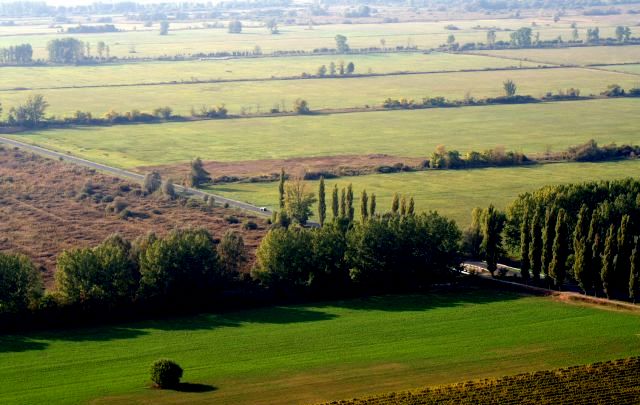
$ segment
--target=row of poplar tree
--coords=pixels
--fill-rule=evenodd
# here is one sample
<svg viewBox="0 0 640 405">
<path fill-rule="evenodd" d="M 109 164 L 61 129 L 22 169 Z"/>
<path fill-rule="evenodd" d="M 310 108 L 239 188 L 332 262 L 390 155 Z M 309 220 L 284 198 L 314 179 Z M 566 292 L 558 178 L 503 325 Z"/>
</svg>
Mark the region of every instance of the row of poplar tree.
<svg viewBox="0 0 640 405">
<path fill-rule="evenodd" d="M 639 296 L 640 251 L 640 180 L 626 179 L 617 181 L 608 181 L 545 187 L 533 193 L 525 193 L 513 202 L 504 215 L 494 211 L 491 215 L 495 228 L 493 233 L 498 235 L 497 245 L 519 254 L 521 261 L 521 274 L 523 279 L 539 280 L 542 273 L 559 288 L 568 280 L 574 280 L 585 293 L 596 294 L 602 292 L 608 297 L 622 298 L 627 296 L 634 301 Z M 485 223 L 492 223 L 485 214 Z M 504 241 L 500 240 L 500 236 L 504 236 Z"/>
</svg>

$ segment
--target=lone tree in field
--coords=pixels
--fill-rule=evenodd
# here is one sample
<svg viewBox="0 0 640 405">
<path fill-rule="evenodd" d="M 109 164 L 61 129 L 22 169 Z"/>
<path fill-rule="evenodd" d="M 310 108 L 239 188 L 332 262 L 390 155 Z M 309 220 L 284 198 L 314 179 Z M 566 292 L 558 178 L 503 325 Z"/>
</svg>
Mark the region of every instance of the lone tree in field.
<svg viewBox="0 0 640 405">
<path fill-rule="evenodd" d="M 504 227 L 505 219 L 503 214 L 497 211 L 493 205 L 490 205 L 486 210 L 483 216 L 484 221 L 483 226 L 483 240 L 482 249 L 484 253 L 488 271 L 493 275 L 497 269 L 497 264 L 502 252 L 502 231 Z"/>
<path fill-rule="evenodd" d="M 278 34 L 279 33 L 277 21 L 276 19 L 271 19 L 267 21 L 265 25 L 272 35 L 274 34 Z"/>
<path fill-rule="evenodd" d="M 528 208 L 526 208 L 522 220 L 520 232 L 521 262 L 521 275 L 524 281 L 528 281 L 530 277 L 530 254 L 529 256 L 531 242 L 530 244 L 530 240 L 531 235 L 530 230 L 530 222 L 528 212 Z"/>
<path fill-rule="evenodd" d="M 553 251 L 552 260 L 549 267 L 549 275 L 554 281 L 558 289 L 561 289 L 563 283 L 567 273 L 566 264 L 569 255 L 568 242 L 568 230 L 566 212 L 564 209 L 560 209 L 557 217 L 555 229 L 555 236 L 553 244 Z"/>
<path fill-rule="evenodd" d="M 161 188 L 162 182 L 161 175 L 157 171 L 153 171 L 146 174 L 143 181 L 143 189 L 146 193 L 151 194 Z"/>
<path fill-rule="evenodd" d="M 346 74 L 348 75 L 353 74 L 355 70 L 355 66 L 353 62 L 349 62 L 346 67 Z"/>
<path fill-rule="evenodd" d="M 517 91 L 517 87 L 515 83 L 511 80 L 508 80 L 503 83 L 503 87 L 505 92 L 506 97 L 511 97 L 515 96 Z"/>
<path fill-rule="evenodd" d="M 324 177 L 321 177 L 319 186 L 318 197 L 318 216 L 320 227 L 324 225 L 326 217 L 326 198 Z"/>
<path fill-rule="evenodd" d="M 616 236 L 615 225 L 612 224 L 608 230 L 605 242 L 604 252 L 602 256 L 601 272 L 600 274 L 602 282 L 602 286 L 607 298 L 611 298 L 614 276 L 616 252 L 617 248 L 616 243 Z"/>
<path fill-rule="evenodd" d="M 349 47 L 347 43 L 347 39 L 348 38 L 343 35 L 338 34 L 335 38 L 337 52 L 340 53 L 344 53 L 348 52 L 350 48 Z"/>
<path fill-rule="evenodd" d="M 542 212 L 540 207 L 537 206 L 530 224 L 530 231 L 531 233 L 530 238 L 529 261 L 533 280 L 539 280 L 542 267 Z"/>
<path fill-rule="evenodd" d="M 228 23 L 228 32 L 238 34 L 242 32 L 242 28 L 243 28 L 242 22 L 238 20 L 235 20 Z"/>
<path fill-rule="evenodd" d="M 165 20 L 160 23 L 160 34 L 161 36 L 165 36 L 168 35 L 169 31 L 169 27 L 170 25 L 168 21 Z"/>
<path fill-rule="evenodd" d="M 198 187 L 204 184 L 212 181 L 212 179 L 209 172 L 206 171 L 200 158 L 199 157 L 191 162 L 191 171 L 190 175 L 191 185 L 194 187 Z"/>
<path fill-rule="evenodd" d="M 308 114 L 310 113 L 310 109 L 307 101 L 302 99 L 297 99 L 294 103 L 294 110 L 296 113 L 304 115 L 304 114 Z"/>
<path fill-rule="evenodd" d="M 151 380 L 158 388 L 174 388 L 178 386 L 183 374 L 183 369 L 178 364 L 171 360 L 165 359 L 161 359 L 154 362 L 151 367 Z"/>
</svg>

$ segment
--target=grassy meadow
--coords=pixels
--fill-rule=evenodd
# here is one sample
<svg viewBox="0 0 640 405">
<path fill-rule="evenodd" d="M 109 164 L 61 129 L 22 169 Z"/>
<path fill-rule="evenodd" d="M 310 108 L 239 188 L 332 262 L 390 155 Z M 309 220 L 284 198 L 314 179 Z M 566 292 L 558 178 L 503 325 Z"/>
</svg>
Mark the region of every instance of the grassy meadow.
<svg viewBox="0 0 640 405">
<path fill-rule="evenodd" d="M 130 30 L 114 33 L 90 34 L 63 34 L 42 32 L 38 34 L 10 35 L 0 36 L 0 47 L 4 47 L 28 42 L 33 45 L 35 58 L 46 58 L 46 45 L 49 40 L 66 36 L 73 36 L 95 45 L 99 41 L 103 41 L 110 46 L 112 56 L 125 57 L 155 57 L 169 55 L 187 55 L 223 51 L 252 51 L 257 45 L 266 53 L 281 50 L 311 50 L 322 47 L 335 48 L 335 35 L 340 34 L 347 36 L 351 48 L 380 47 L 383 39 L 386 47 L 407 46 L 417 46 L 425 50 L 445 44 L 448 36 L 453 33 L 459 43 L 486 41 L 486 29 L 473 27 L 494 27 L 502 29 L 496 32 L 497 40 L 509 41 L 510 31 L 523 27 L 530 27 L 534 21 L 537 25 L 533 32 L 539 32 L 541 40 L 554 39 L 561 35 L 566 39 L 570 38 L 572 30 L 569 20 L 556 23 L 548 19 L 522 18 L 524 19 L 498 19 L 377 24 L 331 24 L 313 26 L 311 30 L 307 25 L 280 25 L 280 34 L 270 35 L 266 28 L 255 24 L 246 24 L 241 34 L 229 34 L 226 28 L 172 30 L 168 36 L 159 36 L 157 23 L 154 30 Z M 592 21 L 590 26 L 599 26 L 602 37 L 614 36 L 615 27 L 605 22 Z M 450 31 L 443 28 L 450 24 L 458 26 L 460 30 Z M 580 28 L 582 37 L 586 33 L 586 28 Z"/>
<path fill-rule="evenodd" d="M 640 99 L 599 100 L 521 105 L 510 105 L 442 109 L 389 111 L 309 116 L 216 120 L 187 123 L 173 123 L 146 125 L 122 125 L 110 127 L 82 127 L 28 132 L 12 135 L 13 138 L 99 162 L 129 169 L 136 167 L 187 162 L 197 156 L 205 160 L 234 161 L 322 156 L 383 153 L 397 156 L 428 157 L 439 144 L 462 151 L 481 150 L 502 145 L 508 150 L 518 150 L 526 153 L 543 152 L 549 149 L 556 151 L 594 139 L 602 143 L 612 142 L 638 144 L 640 140 L 638 131 Z"/>
<path fill-rule="evenodd" d="M 90 402 L 96 404 L 174 403 L 258 404 L 281 402 L 307 403 L 410 388 L 580 364 L 638 355 L 639 317 L 635 314 L 559 302 L 547 297 L 534 297 L 505 292 L 472 290 L 464 292 L 435 293 L 411 296 L 391 296 L 293 306 L 286 306 L 160 321 L 150 321 L 95 328 L 0 337 L 0 402 L 4 404 L 45 403 L 73 404 Z M 195 392 L 150 390 L 148 369 L 151 362 L 162 357 L 174 359 L 185 369 L 184 380 Z"/>
<path fill-rule="evenodd" d="M 534 67 L 540 64 L 514 61 L 499 58 L 468 54 L 433 53 L 428 54 L 412 52 L 410 53 L 385 53 L 353 55 L 274 57 L 156 62 L 119 63 L 98 65 L 70 66 L 0 67 L 0 91 L 9 90 L 17 88 L 42 89 L 81 86 L 102 86 L 134 84 L 165 83 L 202 80 L 236 80 L 299 76 L 304 72 L 315 74 L 320 66 L 324 65 L 328 68 L 331 62 L 338 64 L 341 59 L 346 64 L 352 60 L 356 68 L 356 73 L 379 73 L 451 71 L 477 69 L 519 67 Z"/>
<path fill-rule="evenodd" d="M 199 109 L 203 105 L 225 105 L 231 114 L 266 112 L 276 106 L 282 111 L 291 111 L 297 98 L 305 99 L 313 109 L 380 106 L 387 97 L 420 100 L 424 97 L 442 96 L 450 99 L 461 100 L 467 95 L 480 98 L 504 95 L 503 82 L 510 79 L 517 83 L 519 93 L 541 97 L 548 92 L 556 92 L 569 88 L 579 88 L 584 95 L 599 94 L 610 84 L 616 83 L 628 89 L 640 84 L 640 77 L 623 73 L 582 69 L 524 69 L 521 70 L 445 73 L 340 79 L 317 79 L 195 84 L 186 84 L 120 87 L 108 87 L 8 92 L 0 92 L 0 99 L 7 106 L 18 105 L 31 93 L 43 94 L 50 104 L 49 113 L 61 116 L 70 115 L 77 110 L 90 111 L 96 116 L 101 116 L 112 109 L 121 112 L 133 110 L 150 111 L 159 106 L 170 105 L 176 114 L 189 115 L 191 108 Z"/>
<path fill-rule="evenodd" d="M 640 160 L 627 161 L 595 163 L 564 163 L 508 168 L 495 168 L 464 170 L 427 171 L 389 174 L 381 174 L 339 178 L 326 181 L 327 189 L 331 190 L 335 184 L 340 188 L 353 184 L 355 200 L 359 201 L 360 194 L 365 188 L 369 195 L 375 192 L 379 212 L 389 211 L 395 193 L 414 197 L 417 211 L 434 210 L 453 219 L 464 229 L 470 224 L 470 212 L 475 207 L 486 207 L 491 203 L 502 210 L 521 193 L 535 190 L 546 185 L 601 180 L 611 180 L 626 177 L 640 177 Z M 214 186 L 210 190 L 223 196 L 278 210 L 278 196 L 277 183 L 243 183 Z M 317 195 L 318 181 L 308 181 L 308 189 Z"/>
<path fill-rule="evenodd" d="M 629 63 L 635 63 L 640 62 L 640 46 L 636 45 L 629 46 L 611 46 L 589 47 L 558 48 L 536 49 L 525 49 L 482 51 L 477 52 L 481 54 L 541 63 L 545 63 L 563 65 L 587 65 L 600 64 L 598 65 Z"/>
</svg>

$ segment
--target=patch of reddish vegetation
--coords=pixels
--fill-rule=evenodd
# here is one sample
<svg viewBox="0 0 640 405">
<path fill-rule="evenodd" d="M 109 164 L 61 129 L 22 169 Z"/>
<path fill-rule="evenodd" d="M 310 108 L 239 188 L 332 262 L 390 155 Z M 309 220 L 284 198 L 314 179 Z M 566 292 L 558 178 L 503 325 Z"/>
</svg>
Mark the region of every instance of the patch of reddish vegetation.
<svg viewBox="0 0 640 405">
<path fill-rule="evenodd" d="M 307 173 L 317 174 L 328 173 L 337 176 L 359 175 L 374 173 L 380 166 L 393 166 L 399 164 L 414 167 L 421 164 L 422 159 L 392 156 L 381 154 L 373 155 L 353 155 L 280 159 L 271 159 L 229 162 L 205 161 L 204 166 L 216 179 L 221 180 L 225 178 L 233 180 L 276 180 L 283 167 L 286 173 L 300 175 Z M 165 178 L 172 178 L 178 181 L 185 179 L 190 170 L 189 162 L 183 164 L 139 167 L 135 170 L 143 174 L 154 170 L 159 172 Z"/>
<path fill-rule="evenodd" d="M 141 192 L 140 185 L 99 173 L 91 169 L 48 159 L 19 150 L 1 149 L 0 154 L 0 251 L 20 252 L 32 258 L 37 265 L 42 266 L 47 284 L 51 284 L 57 255 L 68 248 L 95 246 L 113 233 L 118 233 L 131 240 L 150 231 L 162 235 L 173 229 L 189 227 L 203 227 L 209 230 L 215 238 L 220 238 L 229 229 L 234 229 L 242 233 L 245 243 L 252 255 L 266 231 L 266 222 L 261 218 L 239 211 L 218 207 L 208 208 L 194 200 L 181 199 L 170 201 L 154 195 L 148 197 Z M 107 211 L 108 199 L 117 197 L 125 201 L 132 215 L 125 219 Z M 258 230 L 244 230 L 241 222 L 251 220 L 258 224 Z M 234 216 L 241 221 L 237 224 L 229 224 L 225 217 Z M 85 193 L 88 183 L 93 191 L 90 196 Z"/>
</svg>

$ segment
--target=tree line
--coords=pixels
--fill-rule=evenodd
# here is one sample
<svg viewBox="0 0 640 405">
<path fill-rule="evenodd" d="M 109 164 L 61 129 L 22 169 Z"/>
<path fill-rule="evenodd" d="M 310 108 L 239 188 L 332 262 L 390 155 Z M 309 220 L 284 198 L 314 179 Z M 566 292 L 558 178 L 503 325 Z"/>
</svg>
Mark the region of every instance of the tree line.
<svg viewBox="0 0 640 405">
<path fill-rule="evenodd" d="M 0 64 L 11 64 L 20 65 L 29 64 L 33 62 L 33 50 L 31 44 L 20 44 L 22 45 L 11 46 L 3 48 L 0 48 Z"/>
<path fill-rule="evenodd" d="M 285 185 L 284 210 L 291 219 L 285 223 L 283 214 L 260 243 L 250 275 L 240 272 L 249 259 L 241 234 L 230 230 L 219 240 L 204 229 L 175 230 L 162 237 L 151 233 L 130 241 L 114 234 L 95 247 L 67 249 L 57 257 L 54 289 L 45 292 L 40 273 L 29 259 L 23 255 L 0 253 L 0 317 L 6 326 L 32 326 L 79 322 L 112 317 L 119 318 L 143 314 L 162 314 L 190 310 L 199 311 L 221 306 L 228 308 L 250 302 L 269 303 L 282 299 L 313 299 L 376 293 L 416 291 L 434 283 L 454 279 L 460 264 L 459 243 L 461 234 L 454 222 L 435 213 L 415 214 L 413 200 L 395 197 L 391 212 L 377 214 L 375 197 L 362 193 L 360 214 L 357 219 L 353 204 L 353 189 L 349 187 L 327 207 L 321 189 L 319 210 L 324 213 L 321 227 L 309 228 L 301 226 L 293 182 Z M 158 187 L 159 178 L 148 174 L 144 187 Z M 301 194 L 306 201 L 315 201 L 314 196 L 302 190 Z M 330 221 L 326 216 L 328 207 L 334 214 Z"/>
<path fill-rule="evenodd" d="M 474 254 L 484 254 L 490 271 L 495 271 L 500 258 L 509 253 L 519 258 L 522 280 L 538 283 L 544 275 L 548 283 L 560 289 L 567 281 L 576 282 L 585 293 L 615 298 L 637 299 L 639 293 L 640 251 L 640 182 L 631 178 L 623 180 L 595 182 L 545 187 L 535 192 L 522 194 L 502 213 L 492 207 L 485 210 L 474 210 L 472 225 L 465 235 L 465 250 Z"/>
</svg>

